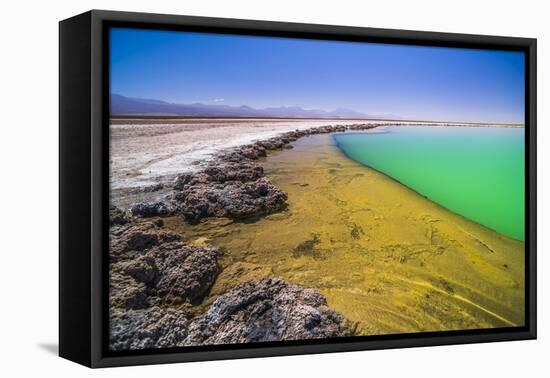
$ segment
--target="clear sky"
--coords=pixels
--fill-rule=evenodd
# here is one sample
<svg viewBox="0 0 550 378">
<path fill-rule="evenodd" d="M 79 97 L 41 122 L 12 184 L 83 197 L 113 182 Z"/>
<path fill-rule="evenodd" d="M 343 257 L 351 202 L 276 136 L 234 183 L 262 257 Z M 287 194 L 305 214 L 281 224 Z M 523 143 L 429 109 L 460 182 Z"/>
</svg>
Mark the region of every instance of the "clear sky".
<svg viewBox="0 0 550 378">
<path fill-rule="evenodd" d="M 296 106 L 328 110 L 345 108 L 376 115 L 390 114 L 415 119 L 524 123 L 524 53 L 514 52 L 313 40 L 114 28 L 111 32 L 111 92 L 125 96 L 161 100 L 177 103 L 196 103 L 234 105 L 246 105 L 257 108 L 277 106 Z"/>
</svg>

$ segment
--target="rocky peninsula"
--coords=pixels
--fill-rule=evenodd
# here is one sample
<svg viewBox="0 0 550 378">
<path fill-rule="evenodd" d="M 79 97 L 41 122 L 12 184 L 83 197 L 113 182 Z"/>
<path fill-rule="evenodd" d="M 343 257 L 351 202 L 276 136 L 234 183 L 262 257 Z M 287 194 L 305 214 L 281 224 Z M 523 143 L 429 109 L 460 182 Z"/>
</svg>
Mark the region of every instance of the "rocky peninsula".
<svg viewBox="0 0 550 378">
<path fill-rule="evenodd" d="M 375 128 L 378 124 L 356 124 L 348 126 L 335 125 L 288 132 L 276 137 L 242 146 L 222 153 L 200 172 L 180 174 L 160 201 L 135 203 L 128 211 L 112 206 L 110 210 L 110 349 L 115 350 L 174 347 L 193 345 L 239 343 L 338 337 L 353 334 L 353 325 L 341 315 L 328 307 L 326 300 L 318 291 L 298 285 L 292 285 L 277 277 L 250 280 L 223 293 L 208 307 L 197 311 L 220 272 L 218 258 L 223 253 L 220 248 L 199 246 L 184 243 L 178 234 L 164 229 L 163 217 L 177 215 L 190 224 L 195 224 L 206 218 L 220 217 L 249 222 L 266 215 L 284 210 L 287 206 L 287 194 L 270 181 L 258 161 L 272 151 L 292 148 L 290 143 L 304 136 Z M 149 192 L 158 189 L 148 187 L 143 190 Z"/>
</svg>

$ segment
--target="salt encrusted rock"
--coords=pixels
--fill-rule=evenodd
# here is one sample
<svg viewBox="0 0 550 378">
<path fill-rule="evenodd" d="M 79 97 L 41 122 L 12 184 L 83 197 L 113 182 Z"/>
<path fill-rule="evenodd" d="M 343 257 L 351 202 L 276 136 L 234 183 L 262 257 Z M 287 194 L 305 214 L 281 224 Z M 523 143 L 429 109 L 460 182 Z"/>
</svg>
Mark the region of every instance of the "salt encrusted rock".
<svg viewBox="0 0 550 378">
<path fill-rule="evenodd" d="M 189 187 L 201 184 L 212 183 L 222 183 L 234 181 L 241 182 L 248 182 L 256 180 L 260 178 L 264 175 L 264 171 L 262 167 L 256 164 L 247 162 L 240 162 L 222 161 L 218 163 L 209 165 L 201 173 L 189 173 L 183 174 L 177 177 L 174 183 L 174 189 L 177 191 L 182 191 Z"/>
<path fill-rule="evenodd" d="M 267 178 L 263 177 L 255 181 L 247 182 L 234 181 L 225 183 L 199 183 L 188 186 L 174 197 L 180 212 L 188 222 L 195 223 L 206 217 L 227 217 L 235 219 L 253 218 L 282 210 L 286 207 L 287 194 L 272 184 Z"/>
<path fill-rule="evenodd" d="M 220 271 L 217 261 L 218 257 L 221 253 L 217 248 L 208 248 L 191 245 L 185 245 L 181 243 L 172 243 L 172 245 L 164 245 L 149 252 L 148 256 L 154 257 L 159 272 L 156 279 L 150 288 L 152 295 L 157 296 L 156 303 L 172 304 L 189 303 L 196 304 L 200 303 L 209 290 Z"/>
<path fill-rule="evenodd" d="M 147 253 L 130 259 L 121 261 L 113 265 L 112 272 L 119 272 L 124 275 L 131 277 L 138 282 L 145 284 L 153 284 L 155 280 L 160 274 L 154 254 Z"/>
<path fill-rule="evenodd" d="M 116 227 L 111 227 L 110 238 L 110 257 L 112 262 L 116 262 L 121 260 L 133 258 L 152 247 L 157 246 L 165 242 L 180 241 L 180 236 L 174 233 L 164 231 L 152 222 L 143 222 L 135 222 Z"/>
<path fill-rule="evenodd" d="M 137 203 L 131 206 L 130 210 L 133 216 L 147 217 L 160 216 L 166 216 L 171 215 L 175 212 L 174 208 L 170 206 L 170 204 L 163 202 L 160 201 L 152 203 Z"/>
<path fill-rule="evenodd" d="M 163 189 L 164 187 L 162 183 L 158 183 L 146 187 L 142 189 L 144 193 L 145 192 L 155 192 Z"/>
<path fill-rule="evenodd" d="M 262 167 L 256 164 L 248 163 L 235 163 L 229 162 L 209 166 L 203 171 L 207 175 L 209 181 L 221 183 L 231 181 L 247 182 L 256 180 L 260 178 L 264 175 L 264 171 Z"/>
<path fill-rule="evenodd" d="M 326 300 L 320 293 L 313 289 L 308 289 L 298 285 L 291 285 L 286 283 L 280 278 L 269 278 L 260 280 L 254 280 L 237 287 L 217 299 L 205 314 L 193 320 L 189 326 L 188 335 L 185 341 L 186 345 L 246 343 L 287 340 L 297 340 L 346 336 L 348 332 L 345 319 L 327 306 Z"/>
<path fill-rule="evenodd" d="M 227 217 L 236 219 L 251 218 L 282 210 L 286 207 L 287 195 L 265 178 L 263 168 L 256 164 L 248 162 L 239 163 L 225 161 L 218 164 L 209 166 L 202 172 L 195 174 L 182 174 L 175 181 L 174 188 L 176 192 L 172 200 L 179 211 L 189 223 L 195 223 L 206 217 Z"/>
<path fill-rule="evenodd" d="M 182 311 L 171 309 L 164 309 L 156 307 L 146 309 L 121 311 L 112 313 L 110 319 L 110 329 L 109 348 L 114 351 L 164 348 L 184 346 L 183 342 L 187 333 L 188 320 L 186 314 Z"/>
<path fill-rule="evenodd" d="M 238 152 L 239 153 L 247 159 L 256 160 L 267 155 L 266 149 L 261 146 L 257 145 L 251 145 L 240 148 Z"/>
<path fill-rule="evenodd" d="M 280 139 L 276 138 L 273 138 L 268 140 L 260 142 L 260 145 L 266 149 L 267 150 L 274 150 L 282 148 L 282 147 L 284 144 Z"/>
<path fill-rule="evenodd" d="M 110 296 L 111 306 L 122 308 L 142 308 L 152 304 L 181 303 L 199 303 L 209 290 L 219 272 L 217 261 L 218 257 L 221 253 L 217 248 L 208 248 L 192 245 L 187 245 L 181 242 L 179 235 L 160 229 L 151 222 L 139 222 L 126 227 L 112 228 L 110 236 L 110 257 L 111 261 L 110 270 Z"/>
<path fill-rule="evenodd" d="M 179 191 L 183 190 L 186 186 L 194 184 L 196 182 L 196 178 L 198 175 L 190 173 L 185 173 L 180 175 L 176 178 L 174 182 L 173 189 Z M 207 181 L 205 177 L 203 183 Z"/>
<path fill-rule="evenodd" d="M 124 211 L 117 207 L 113 205 L 111 205 L 109 211 L 110 224 L 113 225 L 123 225 L 129 222 L 129 220 L 127 216 Z"/>
<path fill-rule="evenodd" d="M 116 272 L 111 271 L 109 282 L 109 308 L 112 309 L 118 308 L 127 309 L 140 309 L 148 307 L 149 304 L 145 284 L 141 283 L 129 276 Z"/>
</svg>

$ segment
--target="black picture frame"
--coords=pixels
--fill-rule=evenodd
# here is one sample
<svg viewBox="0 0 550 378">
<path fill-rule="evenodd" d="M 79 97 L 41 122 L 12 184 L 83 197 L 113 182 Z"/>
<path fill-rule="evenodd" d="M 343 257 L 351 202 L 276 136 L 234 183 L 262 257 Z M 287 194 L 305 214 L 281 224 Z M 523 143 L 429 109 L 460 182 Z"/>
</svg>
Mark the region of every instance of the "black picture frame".
<svg viewBox="0 0 550 378">
<path fill-rule="evenodd" d="M 59 356 L 90 367 L 101 367 L 288 355 L 394 348 L 536 339 L 536 306 L 536 43 L 537 39 L 335 26 L 152 14 L 93 10 L 60 22 L 59 85 L 59 187 Z M 167 30 L 189 30 L 221 33 L 421 45 L 523 51 L 526 59 L 525 81 L 526 183 L 526 293 L 526 326 L 520 327 L 359 337 L 319 340 L 212 346 L 138 351 L 115 353 L 106 348 L 108 316 L 107 301 L 107 267 L 109 187 L 108 182 L 108 122 L 109 116 L 108 27 L 119 26 Z"/>
</svg>

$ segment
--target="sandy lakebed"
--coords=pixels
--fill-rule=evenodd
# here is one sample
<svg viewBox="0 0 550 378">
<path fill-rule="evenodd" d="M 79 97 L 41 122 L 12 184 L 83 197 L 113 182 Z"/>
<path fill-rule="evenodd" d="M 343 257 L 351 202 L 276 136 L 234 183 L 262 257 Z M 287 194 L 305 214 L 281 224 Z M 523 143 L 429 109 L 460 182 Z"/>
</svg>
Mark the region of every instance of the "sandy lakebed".
<svg viewBox="0 0 550 378">
<path fill-rule="evenodd" d="M 111 129 L 111 203 L 116 206 L 121 223 L 111 227 L 114 240 L 111 255 L 111 297 L 116 297 L 111 308 L 111 332 L 113 349 L 124 349 L 359 335 L 371 335 L 520 326 L 524 324 L 524 243 L 505 236 L 443 208 L 387 176 L 349 159 L 336 146 L 331 134 L 360 123 L 365 128 L 389 123 L 337 120 L 187 120 L 172 124 L 162 120 L 142 120 L 133 123 L 114 119 Z M 144 213 L 155 225 L 142 226 L 141 217 L 125 215 L 134 203 L 154 203 L 170 196 L 177 174 L 189 172 L 183 183 L 185 200 L 202 193 L 214 173 L 197 181 L 205 164 L 232 149 L 298 130 L 302 131 L 335 124 L 342 125 L 340 130 L 328 130 L 294 137 L 258 156 L 240 171 L 247 172 L 259 165 L 261 173 L 245 179 L 229 192 L 249 191 L 248 181 L 261 181 L 261 189 L 276 201 L 243 216 L 217 199 L 215 211 L 197 210 L 196 201 L 177 211 Z M 268 307 L 271 320 L 281 292 L 292 301 L 281 306 L 285 321 L 292 325 L 281 330 L 280 325 L 256 328 L 252 336 L 230 321 L 216 318 L 223 306 L 258 290 L 273 291 Z M 174 292 L 162 290 L 166 283 L 178 288 L 196 272 L 174 270 L 164 277 L 162 271 L 174 268 L 165 252 L 177 247 L 164 248 L 161 241 L 173 245 L 175 239 L 189 256 L 216 255 L 215 268 L 205 273 L 209 282 L 190 285 L 200 294 L 180 295 L 165 301 Z M 184 330 L 147 342 L 134 342 L 128 338 L 145 338 L 137 329 L 142 326 L 165 329 L 166 323 Z M 267 317 L 250 318 L 250 312 L 266 312 L 265 297 L 262 306 L 242 309 L 238 314 L 242 322 L 265 323 Z M 222 192 L 232 180 L 225 178 L 214 182 Z M 121 338 L 120 329 L 133 329 L 131 333 Z M 153 235 L 151 244 L 144 243 L 143 235 Z M 310 289 L 323 295 L 312 300 Z M 345 331 L 338 328 L 343 318 L 346 322 Z M 237 164 L 231 154 L 227 164 Z M 139 247 L 127 247 L 137 239 Z M 134 259 L 142 259 L 136 271 Z M 261 282 L 248 288 L 251 282 Z"/>
</svg>

